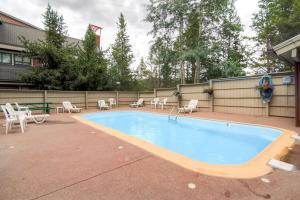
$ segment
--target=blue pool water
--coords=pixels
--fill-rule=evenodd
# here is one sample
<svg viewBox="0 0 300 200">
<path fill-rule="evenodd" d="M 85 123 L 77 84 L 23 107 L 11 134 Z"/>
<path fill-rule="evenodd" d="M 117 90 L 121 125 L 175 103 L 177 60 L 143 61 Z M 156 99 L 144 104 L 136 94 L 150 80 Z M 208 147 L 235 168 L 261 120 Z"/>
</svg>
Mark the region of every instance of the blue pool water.
<svg viewBox="0 0 300 200">
<path fill-rule="evenodd" d="M 105 112 L 86 114 L 81 115 L 81 117 L 96 123 L 116 130 L 136 138 L 149 142 L 158 146 L 180 154 L 195 160 L 212 164 L 241 164 L 250 160 L 259 153 L 281 134 L 280 130 L 264 127 L 233 123 L 227 124 L 226 122 L 209 120 L 184 117 L 179 117 L 177 122 L 170 122 L 167 117 L 169 116 L 144 112 L 132 111 L 123 111 L 119 112 Z"/>
</svg>

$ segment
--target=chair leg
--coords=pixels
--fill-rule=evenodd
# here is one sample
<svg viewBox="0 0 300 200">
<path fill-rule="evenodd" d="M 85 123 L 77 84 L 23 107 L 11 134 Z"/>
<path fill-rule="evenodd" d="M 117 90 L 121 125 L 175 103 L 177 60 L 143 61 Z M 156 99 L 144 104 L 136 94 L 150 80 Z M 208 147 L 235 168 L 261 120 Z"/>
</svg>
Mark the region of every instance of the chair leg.
<svg viewBox="0 0 300 200">
<path fill-rule="evenodd" d="M 21 132 L 24 133 L 24 128 L 25 120 L 24 119 L 20 120 L 20 122 Z"/>
<path fill-rule="evenodd" d="M 9 129 L 10 123 L 11 122 L 6 121 L 6 136 L 7 134 Z"/>
<path fill-rule="evenodd" d="M 12 128 L 12 126 L 13 122 L 9 122 L 8 125 L 8 130 L 11 130 Z"/>
</svg>

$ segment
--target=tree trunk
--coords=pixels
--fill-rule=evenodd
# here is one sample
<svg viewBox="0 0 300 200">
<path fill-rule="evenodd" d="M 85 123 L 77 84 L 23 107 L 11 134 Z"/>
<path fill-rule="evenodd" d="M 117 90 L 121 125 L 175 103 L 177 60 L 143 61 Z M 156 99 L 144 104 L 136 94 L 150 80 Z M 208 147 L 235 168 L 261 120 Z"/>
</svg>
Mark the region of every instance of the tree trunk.
<svg viewBox="0 0 300 200">
<path fill-rule="evenodd" d="M 198 83 L 199 82 L 200 68 L 200 63 L 198 59 L 196 62 L 196 65 L 194 77 L 194 84 Z"/>
<path fill-rule="evenodd" d="M 180 51 L 182 51 L 183 39 L 182 41 L 183 29 L 183 19 L 181 16 L 180 23 L 179 31 L 180 43 Z M 181 60 L 180 62 L 180 66 L 181 76 L 181 84 L 185 84 L 185 75 L 184 64 Z"/>
<path fill-rule="evenodd" d="M 183 62 L 180 63 L 180 67 L 181 71 L 180 69 L 181 73 L 181 84 L 185 84 L 185 72 Z"/>
<path fill-rule="evenodd" d="M 191 62 L 192 67 L 191 68 L 191 74 L 192 78 L 191 76 L 191 81 L 194 81 L 195 79 L 195 74 L 196 66 L 195 62 Z"/>
</svg>

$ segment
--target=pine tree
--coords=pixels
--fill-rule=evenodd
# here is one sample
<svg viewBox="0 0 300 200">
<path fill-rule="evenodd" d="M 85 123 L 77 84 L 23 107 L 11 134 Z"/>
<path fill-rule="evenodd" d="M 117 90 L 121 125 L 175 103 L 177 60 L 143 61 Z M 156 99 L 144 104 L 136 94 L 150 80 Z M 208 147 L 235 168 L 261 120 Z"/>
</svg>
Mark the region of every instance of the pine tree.
<svg viewBox="0 0 300 200">
<path fill-rule="evenodd" d="M 118 87 L 115 83 L 119 83 L 120 87 L 117 89 L 125 90 L 130 89 L 132 85 L 131 86 L 132 80 L 132 76 L 130 68 L 130 66 L 133 61 L 133 56 L 130 43 L 129 42 L 129 36 L 127 35 L 126 24 L 123 14 L 121 13 L 117 23 L 118 29 L 117 35 L 114 43 L 111 48 L 111 65 L 110 72 L 112 84 L 114 87 Z"/>
<path fill-rule="evenodd" d="M 44 19 L 44 21 L 43 23 L 45 28 L 46 38 L 46 42 L 56 47 L 57 48 L 62 48 L 63 45 L 66 41 L 67 32 L 63 17 L 63 16 L 58 14 L 57 11 L 53 10 L 49 4 L 48 5 L 45 14 L 43 15 Z"/>
<path fill-rule="evenodd" d="M 60 16 L 49 4 L 44 15 L 43 14 L 45 29 L 45 34 L 46 38 L 45 41 L 40 41 L 32 42 L 23 37 L 20 39 L 24 46 L 26 54 L 31 57 L 39 60 L 39 61 L 43 67 L 31 68 L 25 73 L 22 75 L 22 79 L 26 82 L 32 83 L 36 88 L 43 89 L 68 89 L 65 84 L 68 80 L 74 78 L 69 76 L 69 72 L 71 67 L 74 63 L 74 52 L 76 51 L 73 45 L 69 44 L 66 44 L 66 38 L 67 30 L 62 16 Z"/>
<path fill-rule="evenodd" d="M 82 48 L 80 48 L 78 56 L 78 64 L 76 68 L 77 77 L 74 81 L 75 89 L 80 90 L 101 90 L 106 89 L 107 83 L 107 62 L 102 51 L 99 48 L 96 42 L 96 35 L 94 31 L 89 26 L 86 31 L 84 39 L 82 41 Z"/>
</svg>

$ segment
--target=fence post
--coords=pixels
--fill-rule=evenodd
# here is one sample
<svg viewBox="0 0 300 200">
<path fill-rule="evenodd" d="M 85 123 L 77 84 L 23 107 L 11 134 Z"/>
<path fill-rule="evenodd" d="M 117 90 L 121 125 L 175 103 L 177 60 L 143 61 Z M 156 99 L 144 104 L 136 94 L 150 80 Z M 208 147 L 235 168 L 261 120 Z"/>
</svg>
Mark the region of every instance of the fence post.
<svg viewBox="0 0 300 200">
<path fill-rule="evenodd" d="M 181 102 L 182 96 L 178 98 L 177 99 L 178 103 L 178 107 L 181 107 Z M 177 87 L 177 91 L 181 94 L 181 88 L 179 83 L 176 87 Z"/>
<path fill-rule="evenodd" d="M 88 91 L 85 91 L 85 109 L 88 109 Z"/>
<path fill-rule="evenodd" d="M 214 112 L 214 94 L 210 96 L 210 112 Z M 209 88 L 213 90 L 213 80 L 209 80 Z"/>
<path fill-rule="evenodd" d="M 118 108 L 119 106 L 119 91 L 116 91 L 116 102 Z"/>
<path fill-rule="evenodd" d="M 44 109 L 44 113 L 49 113 L 51 110 L 49 108 L 45 108 L 48 107 L 48 103 L 46 107 L 47 97 L 47 90 L 44 90 L 44 96 L 43 100 L 44 106 L 43 104 Z"/>
<path fill-rule="evenodd" d="M 154 88 L 154 98 L 158 97 L 157 96 L 157 90 L 158 89 Z"/>
<path fill-rule="evenodd" d="M 270 106 L 268 101 L 266 104 L 265 111 L 266 109 L 265 114 L 266 115 L 264 116 L 269 117 L 270 113 Z"/>
<path fill-rule="evenodd" d="M 44 90 L 44 105 L 47 101 L 47 90 Z"/>
</svg>

